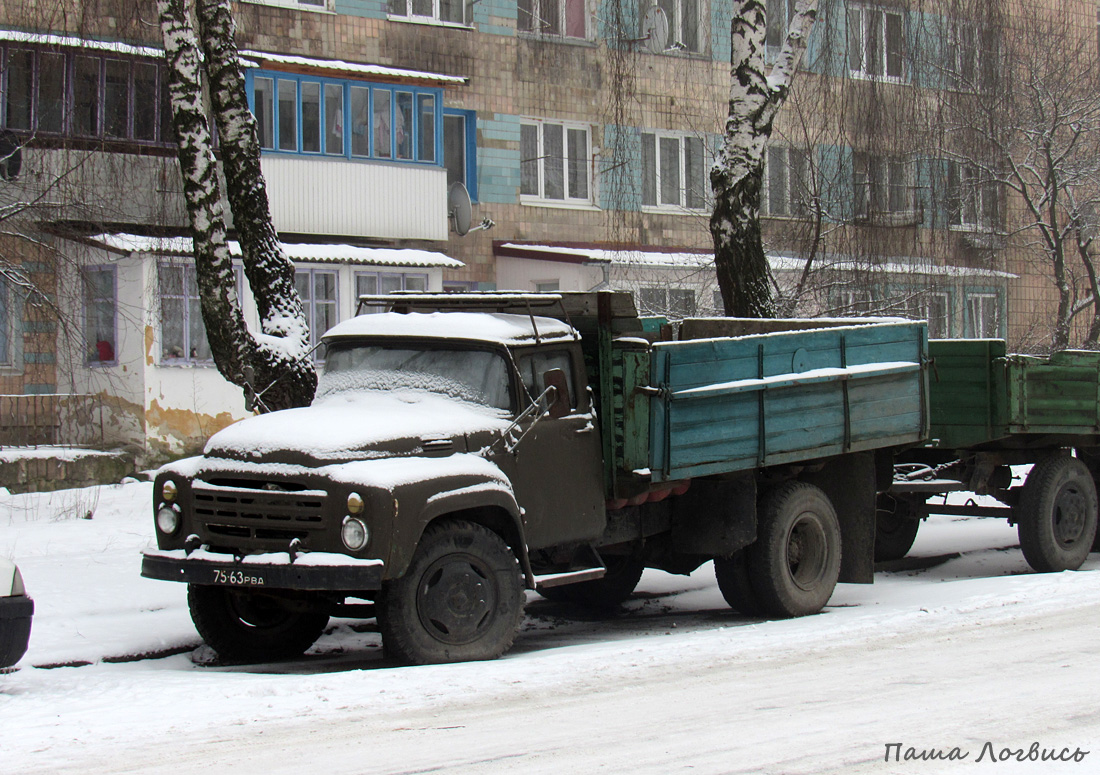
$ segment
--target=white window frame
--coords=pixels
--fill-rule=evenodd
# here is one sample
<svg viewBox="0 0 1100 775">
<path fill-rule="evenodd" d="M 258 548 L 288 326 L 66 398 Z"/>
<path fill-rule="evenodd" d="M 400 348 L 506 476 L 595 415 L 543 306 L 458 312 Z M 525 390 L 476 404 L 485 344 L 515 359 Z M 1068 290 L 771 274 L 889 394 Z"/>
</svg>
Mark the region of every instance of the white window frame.
<svg viewBox="0 0 1100 775">
<path fill-rule="evenodd" d="M 1000 338 L 1001 326 L 1000 299 L 998 293 L 987 291 L 981 292 L 967 292 L 966 297 L 966 327 L 969 338 Z"/>
<path fill-rule="evenodd" d="M 318 312 L 318 306 L 322 305 L 333 310 L 334 318 L 332 325 L 339 323 L 341 319 L 340 308 L 340 274 L 337 269 L 318 267 L 307 267 L 297 266 L 295 270 L 295 287 L 298 288 L 298 278 L 304 275 L 308 276 L 308 297 L 303 295 L 299 292 L 307 322 L 310 328 L 310 347 L 315 348 L 320 344 L 322 336 L 327 329 L 317 326 Z M 314 279 L 319 275 L 332 276 L 334 298 L 317 300 L 315 294 L 316 285 Z M 321 348 L 313 350 L 313 357 L 316 362 L 322 360 Z"/>
<path fill-rule="evenodd" d="M 642 315 L 659 315 L 675 318 L 691 317 L 695 315 L 698 308 L 698 302 L 695 289 L 691 288 L 666 286 L 640 286 L 634 293 L 639 311 Z"/>
<path fill-rule="evenodd" d="M 997 221 L 998 192 L 994 183 L 980 181 L 978 169 L 973 165 L 952 160 L 948 162 L 948 172 L 947 195 L 949 228 L 960 231 L 981 232 L 990 232 L 996 229 Z"/>
<path fill-rule="evenodd" d="M 163 258 L 157 261 L 157 296 L 158 312 L 161 318 L 158 329 L 161 348 L 159 364 L 164 365 L 185 365 L 214 366 L 212 354 L 210 358 L 195 358 L 190 354 L 195 345 L 191 338 L 191 308 L 190 301 L 199 299 L 196 280 L 196 294 L 193 298 L 187 294 L 187 275 L 194 276 L 196 269 L 193 261 L 169 258 Z M 183 333 L 182 354 L 177 357 L 168 357 L 164 356 L 165 336 L 163 328 L 163 298 L 160 271 L 167 269 L 183 269 L 181 295 L 172 297 L 184 300 L 183 311 Z M 241 298 L 243 290 L 243 268 L 239 265 L 233 265 L 233 271 L 237 297 Z M 203 325 L 203 336 L 207 336 Z"/>
<path fill-rule="evenodd" d="M 115 366 L 119 363 L 118 318 L 118 276 L 117 267 L 109 265 L 86 266 L 83 285 L 84 293 L 84 318 L 83 332 L 86 354 L 86 365 L 94 367 L 103 366 Z M 92 336 L 92 306 L 101 303 L 110 303 L 111 328 L 109 344 L 112 358 L 99 358 L 99 342 L 104 340 L 92 341 L 98 337 Z M 92 273 L 105 273 L 110 275 L 111 280 L 110 297 L 92 296 L 89 280 Z"/>
<path fill-rule="evenodd" d="M 520 202 L 525 204 L 592 207 L 595 201 L 592 149 L 592 132 L 591 125 L 538 119 L 522 119 L 521 124 L 521 165 Z M 561 198 L 548 191 L 553 162 L 561 161 Z M 548 148 L 548 132 L 550 128 L 561 130 L 560 148 Z M 578 136 L 582 132 L 585 146 L 583 157 L 571 155 L 572 144 Z M 571 184 L 574 177 L 585 182 L 583 195 L 578 195 L 576 188 Z M 536 148 L 531 149 L 529 144 L 533 132 Z M 529 174 L 537 176 L 532 190 Z"/>
<path fill-rule="evenodd" d="M 517 4 L 517 31 L 525 35 L 572 40 L 590 40 L 589 8 L 587 0 L 520 0 Z M 580 19 L 583 27 L 579 35 L 569 29 L 569 11 L 580 5 Z"/>
<path fill-rule="evenodd" d="M 385 277 L 397 280 L 396 285 L 391 291 L 412 291 L 425 292 L 429 290 L 430 279 L 427 272 L 412 272 L 401 270 L 376 269 L 370 270 L 354 271 L 352 279 L 352 288 L 354 292 L 354 305 L 353 314 L 358 313 L 358 300 L 361 295 L 377 295 L 390 292 L 381 290 L 381 278 Z M 360 280 L 373 279 L 375 290 L 371 291 L 361 287 Z M 362 311 L 371 313 L 383 311 L 381 307 L 367 307 Z"/>
<path fill-rule="evenodd" d="M 849 72 L 852 77 L 886 81 L 901 82 L 906 78 L 908 67 L 905 34 L 905 17 L 901 12 L 872 6 L 849 5 L 847 12 L 847 51 Z M 896 67 L 891 69 L 890 24 L 895 23 L 899 35 Z"/>
<path fill-rule="evenodd" d="M 416 13 L 418 3 L 426 0 L 389 0 L 389 6 L 388 19 L 392 21 L 403 21 L 422 24 L 463 27 L 470 27 L 470 21 L 467 17 L 467 5 L 466 0 L 451 0 L 452 4 L 457 4 L 461 14 L 460 21 L 442 19 L 441 6 L 445 0 L 429 0 L 432 7 L 431 14 L 422 14 Z"/>
<path fill-rule="evenodd" d="M 808 201 L 810 195 L 809 186 L 812 173 L 810 165 L 810 151 L 783 146 L 769 146 L 766 151 L 764 177 L 764 193 L 761 199 L 761 212 L 771 217 L 807 218 L 810 212 Z M 792 177 L 796 178 L 792 186 Z M 796 165 L 802 169 L 795 169 Z"/>
<path fill-rule="evenodd" d="M 767 21 L 765 37 L 766 55 L 770 62 L 776 58 L 781 50 L 789 31 L 789 25 L 795 9 L 796 0 L 766 0 Z M 777 20 L 783 18 L 781 23 Z"/>
<path fill-rule="evenodd" d="M 706 51 L 705 34 L 707 27 L 704 23 L 708 13 L 707 3 L 703 0 L 656 0 L 655 4 L 663 10 L 668 22 L 668 38 L 665 45 L 665 53 L 681 52 L 699 54 Z M 684 10 L 687 5 L 694 5 L 694 30 L 690 30 L 691 22 Z M 644 11 L 640 14 L 644 17 Z"/>
<path fill-rule="evenodd" d="M 853 206 L 856 219 L 866 219 L 885 214 L 908 213 L 913 211 L 912 163 L 907 157 L 892 157 L 860 152 L 853 153 Z"/>
<path fill-rule="evenodd" d="M 710 208 L 709 167 L 709 152 L 707 140 L 692 134 L 654 131 L 642 133 L 642 209 L 647 211 L 686 212 L 696 213 Z M 694 198 L 689 196 L 688 142 L 699 143 L 701 156 L 698 161 L 699 189 Z M 676 164 L 677 186 L 677 202 L 670 202 L 667 195 L 670 189 L 665 189 L 664 170 L 672 166 L 661 163 L 668 159 L 671 143 L 675 143 Z M 653 156 L 653 169 L 648 168 L 650 148 Z"/>
</svg>

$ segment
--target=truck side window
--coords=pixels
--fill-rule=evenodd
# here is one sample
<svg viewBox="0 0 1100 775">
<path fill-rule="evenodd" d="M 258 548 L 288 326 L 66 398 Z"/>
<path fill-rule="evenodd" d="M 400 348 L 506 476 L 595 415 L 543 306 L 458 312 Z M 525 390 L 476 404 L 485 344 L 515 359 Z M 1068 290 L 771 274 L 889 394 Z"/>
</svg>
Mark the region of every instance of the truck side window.
<svg viewBox="0 0 1100 775">
<path fill-rule="evenodd" d="M 566 375 L 567 381 L 570 386 L 570 399 L 572 408 L 576 406 L 576 399 L 571 358 L 568 351 L 544 351 L 521 355 L 517 360 L 517 364 L 523 383 L 528 394 L 521 399 L 521 404 L 525 404 L 529 401 L 539 396 L 545 388 L 541 376 L 547 371 L 553 369 L 561 369 Z"/>
</svg>

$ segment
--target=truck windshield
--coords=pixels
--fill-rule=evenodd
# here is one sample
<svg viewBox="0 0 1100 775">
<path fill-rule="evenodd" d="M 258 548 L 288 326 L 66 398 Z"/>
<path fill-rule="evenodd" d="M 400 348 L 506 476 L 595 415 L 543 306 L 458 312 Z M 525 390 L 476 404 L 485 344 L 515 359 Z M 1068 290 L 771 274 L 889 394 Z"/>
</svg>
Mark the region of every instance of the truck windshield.
<svg viewBox="0 0 1100 775">
<path fill-rule="evenodd" d="M 336 345 L 328 347 L 323 374 L 319 381 L 316 395 L 318 399 L 336 393 L 364 390 L 390 390 L 410 389 L 428 391 L 500 409 L 510 409 L 511 405 L 507 363 L 499 353 L 481 350 L 457 349 L 395 348 L 370 345 Z"/>
</svg>

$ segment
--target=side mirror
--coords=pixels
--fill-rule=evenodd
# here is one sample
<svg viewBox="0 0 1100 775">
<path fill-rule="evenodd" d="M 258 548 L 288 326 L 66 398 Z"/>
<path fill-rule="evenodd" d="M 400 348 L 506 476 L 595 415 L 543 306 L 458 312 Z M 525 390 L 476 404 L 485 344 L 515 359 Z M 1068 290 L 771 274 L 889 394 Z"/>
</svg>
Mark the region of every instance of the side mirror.
<svg viewBox="0 0 1100 775">
<path fill-rule="evenodd" d="M 546 388 L 554 388 L 553 392 L 549 393 L 548 397 L 551 401 L 548 411 L 549 416 L 554 419 L 562 418 L 571 412 L 571 403 L 568 382 L 565 372 L 561 369 L 552 369 L 543 373 L 543 383 Z"/>
</svg>

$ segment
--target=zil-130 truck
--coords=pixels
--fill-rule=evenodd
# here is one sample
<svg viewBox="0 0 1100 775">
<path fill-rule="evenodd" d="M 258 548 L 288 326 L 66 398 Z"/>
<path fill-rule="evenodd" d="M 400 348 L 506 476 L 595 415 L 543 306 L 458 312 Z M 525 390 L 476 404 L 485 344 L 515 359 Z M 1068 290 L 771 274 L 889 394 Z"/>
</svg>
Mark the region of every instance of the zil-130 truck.
<svg viewBox="0 0 1100 775">
<path fill-rule="evenodd" d="M 204 640 L 226 661 L 272 660 L 300 655 L 320 636 L 331 616 L 376 618 L 387 654 L 410 664 L 495 658 L 510 647 L 521 623 L 526 589 L 553 599 L 614 606 L 631 595 L 645 567 L 686 575 L 712 559 L 720 590 L 731 607 L 750 616 L 793 617 L 819 612 L 839 582 L 872 583 L 877 495 L 890 487 L 894 452 L 926 439 L 927 330 L 925 324 L 899 321 L 691 319 L 653 331 L 624 292 L 427 295 L 363 298 L 390 311 L 351 318 L 326 333 L 323 371 L 312 406 L 250 417 L 212 436 L 202 455 L 167 465 L 155 476 L 153 505 L 157 545 L 143 555 L 143 576 L 186 583 L 191 617 Z"/>
</svg>

